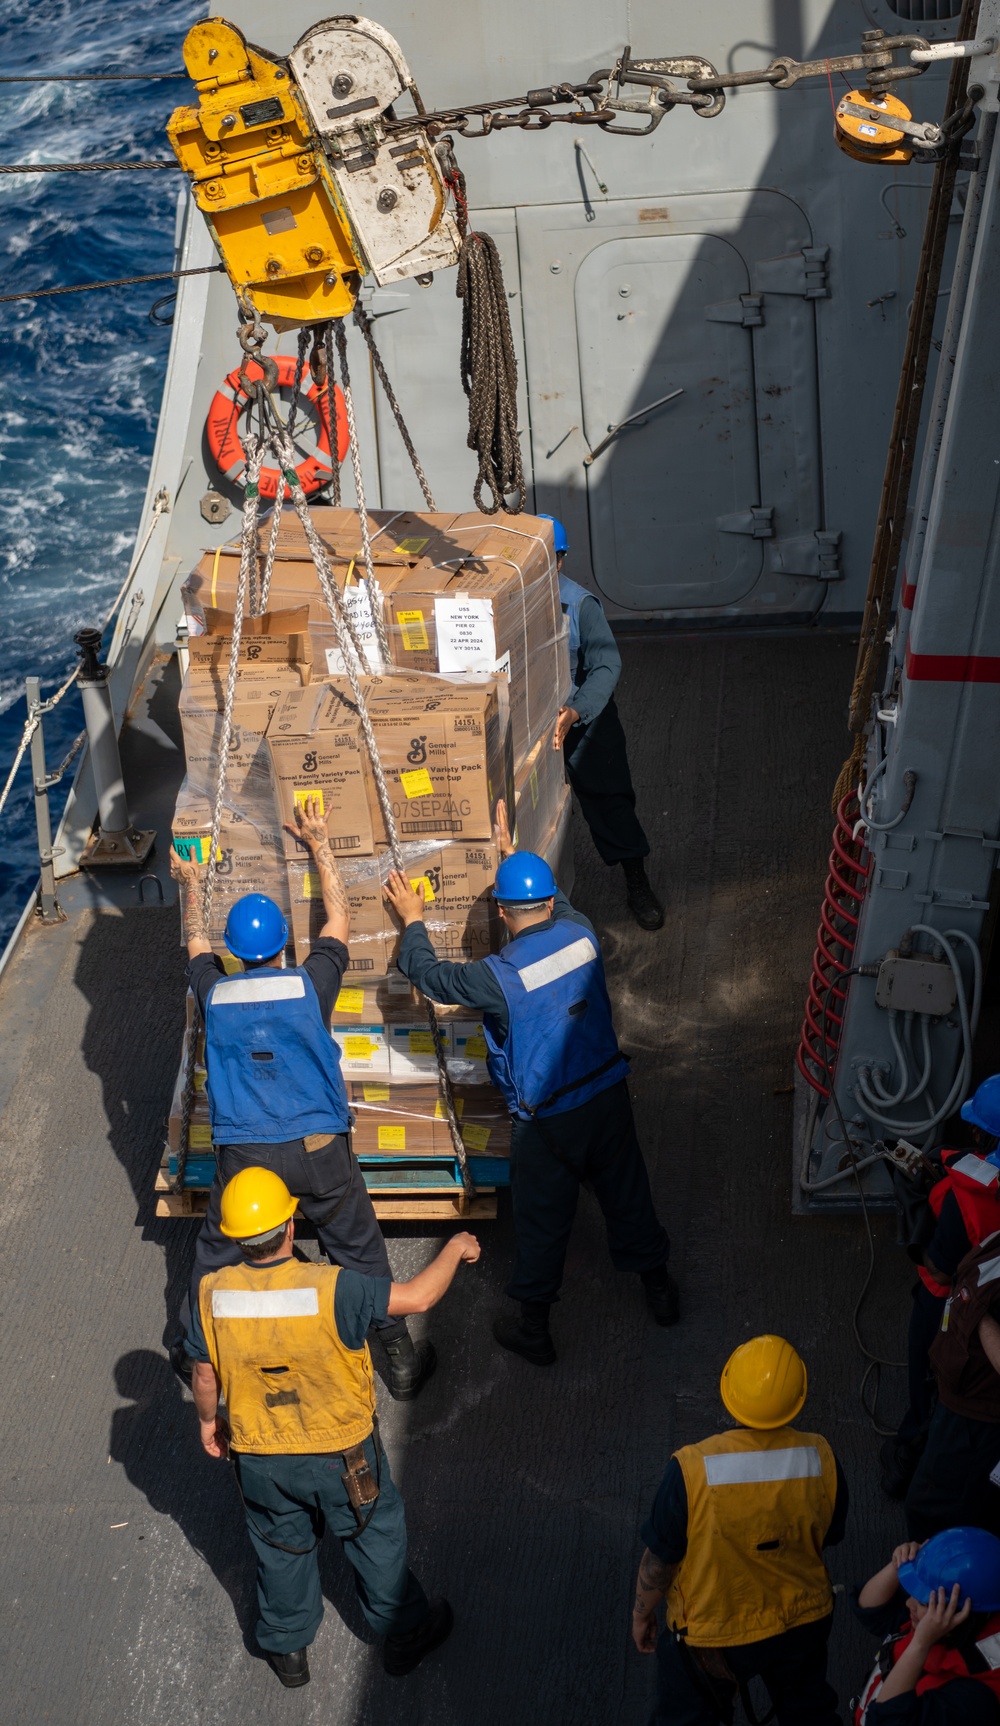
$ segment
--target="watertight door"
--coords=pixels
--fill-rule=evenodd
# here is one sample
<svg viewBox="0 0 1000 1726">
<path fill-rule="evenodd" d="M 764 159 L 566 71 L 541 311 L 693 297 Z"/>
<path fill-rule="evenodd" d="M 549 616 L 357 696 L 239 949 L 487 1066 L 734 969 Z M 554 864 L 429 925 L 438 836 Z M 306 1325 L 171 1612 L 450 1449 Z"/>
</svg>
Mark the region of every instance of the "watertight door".
<svg viewBox="0 0 1000 1726">
<path fill-rule="evenodd" d="M 750 591 L 762 570 L 763 543 L 753 532 L 767 526 L 747 510 L 761 503 L 751 329 L 738 321 L 709 321 L 705 307 L 740 304 L 751 288 L 747 265 L 728 240 L 711 235 L 658 233 L 608 241 L 588 253 L 576 276 L 575 295 L 584 432 L 592 451 L 624 420 L 633 419 L 586 468 L 593 566 L 600 588 L 620 604 L 636 609 L 734 604 Z M 677 389 L 684 393 L 657 406 Z"/>
</svg>

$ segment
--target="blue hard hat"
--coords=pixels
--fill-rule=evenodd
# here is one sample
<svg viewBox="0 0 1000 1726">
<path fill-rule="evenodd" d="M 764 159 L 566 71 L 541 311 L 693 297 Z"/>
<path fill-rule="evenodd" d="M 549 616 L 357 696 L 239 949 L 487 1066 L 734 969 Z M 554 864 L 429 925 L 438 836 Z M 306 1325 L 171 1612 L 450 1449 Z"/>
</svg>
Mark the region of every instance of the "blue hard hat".
<svg viewBox="0 0 1000 1726">
<path fill-rule="evenodd" d="M 994 1136 L 1000 1136 L 1000 1073 L 987 1078 L 980 1084 L 972 1097 L 964 1103 L 961 1109 L 962 1119 Z"/>
<path fill-rule="evenodd" d="M 258 961 L 273 957 L 283 949 L 289 936 L 286 921 L 275 901 L 263 894 L 252 893 L 242 897 L 233 904 L 228 915 L 224 937 L 226 946 L 233 955 L 244 961 Z"/>
<path fill-rule="evenodd" d="M 921 1548 L 915 1560 L 899 1565 L 899 1581 L 906 1594 L 926 1605 L 932 1590 L 943 1587 L 949 1594 L 955 1583 L 959 1584 L 962 1599 L 971 1598 L 973 1610 L 980 1612 L 1000 1611 L 1000 1539 L 982 1529 L 974 1527 L 955 1527 L 931 1537 Z"/>
<path fill-rule="evenodd" d="M 565 528 L 559 519 L 545 512 L 539 512 L 539 519 L 546 519 L 552 522 L 554 534 L 554 549 L 557 554 L 568 552 L 569 544 Z"/>
<path fill-rule="evenodd" d="M 549 865 L 539 856 L 527 851 L 516 851 L 501 862 L 497 872 L 493 896 L 499 903 L 512 904 L 540 901 L 555 896 L 557 885 Z"/>
</svg>

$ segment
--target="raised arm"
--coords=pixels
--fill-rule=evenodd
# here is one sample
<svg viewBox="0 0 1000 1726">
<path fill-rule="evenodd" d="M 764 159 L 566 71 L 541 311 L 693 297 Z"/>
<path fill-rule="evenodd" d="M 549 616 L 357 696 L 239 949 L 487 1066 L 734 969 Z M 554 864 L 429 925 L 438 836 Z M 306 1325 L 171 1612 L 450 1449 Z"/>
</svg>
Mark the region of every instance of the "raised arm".
<svg viewBox="0 0 1000 1726">
<path fill-rule="evenodd" d="M 350 932 L 350 907 L 343 881 L 329 841 L 325 820 L 319 809 L 319 800 L 311 795 L 306 798 L 304 807 L 296 804 L 294 811 L 295 825 L 285 824 L 285 831 L 301 841 L 308 849 L 319 877 L 326 919 L 319 935 L 337 939 L 347 945 Z"/>
<path fill-rule="evenodd" d="M 439 1301 L 450 1286 L 460 1263 L 475 1263 L 480 1255 L 480 1246 L 475 1236 L 463 1231 L 452 1236 L 429 1266 L 405 1283 L 392 1282 L 388 1306 L 390 1317 L 400 1317 L 429 1310 Z"/>
<path fill-rule="evenodd" d="M 170 869 L 172 878 L 178 882 L 189 961 L 212 951 L 204 918 L 203 886 L 201 868 L 195 860 L 181 858 L 173 848 L 170 855 Z"/>
</svg>

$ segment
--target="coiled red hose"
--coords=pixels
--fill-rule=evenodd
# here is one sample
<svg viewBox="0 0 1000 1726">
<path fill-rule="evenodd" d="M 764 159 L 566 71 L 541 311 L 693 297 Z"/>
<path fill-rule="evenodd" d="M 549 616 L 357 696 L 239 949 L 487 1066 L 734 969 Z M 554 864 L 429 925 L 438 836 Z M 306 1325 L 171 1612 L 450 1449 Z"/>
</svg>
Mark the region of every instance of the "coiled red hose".
<svg viewBox="0 0 1000 1726">
<path fill-rule="evenodd" d="M 824 1097 L 829 1095 L 828 1077 L 834 1069 L 841 1031 L 847 984 L 839 981 L 852 965 L 861 909 L 871 865 L 871 857 L 863 842 L 852 839 L 853 827 L 859 813 L 856 795 L 851 791 L 838 805 L 822 908 L 796 1064 L 808 1084 Z"/>
</svg>

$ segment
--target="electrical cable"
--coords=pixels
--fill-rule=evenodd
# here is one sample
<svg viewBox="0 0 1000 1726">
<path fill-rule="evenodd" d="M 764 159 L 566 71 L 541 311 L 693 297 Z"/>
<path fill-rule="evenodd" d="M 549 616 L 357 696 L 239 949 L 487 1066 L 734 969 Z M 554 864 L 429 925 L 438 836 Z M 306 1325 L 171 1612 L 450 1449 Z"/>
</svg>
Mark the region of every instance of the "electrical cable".
<svg viewBox="0 0 1000 1726">
<path fill-rule="evenodd" d="M 848 976 L 866 974 L 868 967 L 857 966 L 843 973 L 828 985 L 824 995 L 821 1023 L 822 1036 L 821 1051 L 829 1085 L 829 1096 L 833 1103 L 845 1151 L 850 1160 L 850 1169 L 839 1171 L 836 1180 L 853 1176 L 861 1204 L 869 1250 L 867 1271 L 852 1313 L 852 1326 L 857 1346 L 866 1363 L 859 1390 L 861 1405 L 877 1436 L 890 1437 L 894 1429 L 883 1429 L 878 1423 L 878 1405 L 882 1369 L 906 1370 L 906 1362 L 888 1360 L 874 1353 L 864 1341 L 860 1327 L 861 1313 L 873 1281 L 876 1259 L 874 1236 L 866 1197 L 860 1178 L 860 1171 L 885 1158 L 882 1150 L 867 1158 L 858 1159 L 836 1092 L 827 1027 L 830 995 L 835 982 L 844 982 Z M 799 1176 L 805 1191 L 815 1191 L 831 1182 L 805 1184 Z M 868 1382 L 875 1375 L 874 1395 L 870 1404 L 866 1394 Z"/>
<path fill-rule="evenodd" d="M 912 934 L 924 933 L 939 945 L 950 965 L 954 976 L 962 1036 L 962 1056 L 952 1083 L 943 1103 L 923 1120 L 905 1121 L 894 1119 L 880 1112 L 880 1107 L 893 1106 L 878 1097 L 873 1088 L 871 1067 L 860 1067 L 858 1071 L 859 1100 L 871 1119 L 887 1130 L 912 1136 L 929 1133 L 950 1115 L 960 1097 L 968 1088 L 971 1077 L 973 1053 L 972 1044 L 978 1019 L 982 988 L 982 960 L 977 946 L 963 931 L 951 930 L 942 932 L 924 924 L 913 924 Z M 956 953 L 951 944 L 951 938 L 960 938 L 969 946 L 973 956 L 973 986 L 971 1008 L 966 996 L 966 985 Z"/>
</svg>

